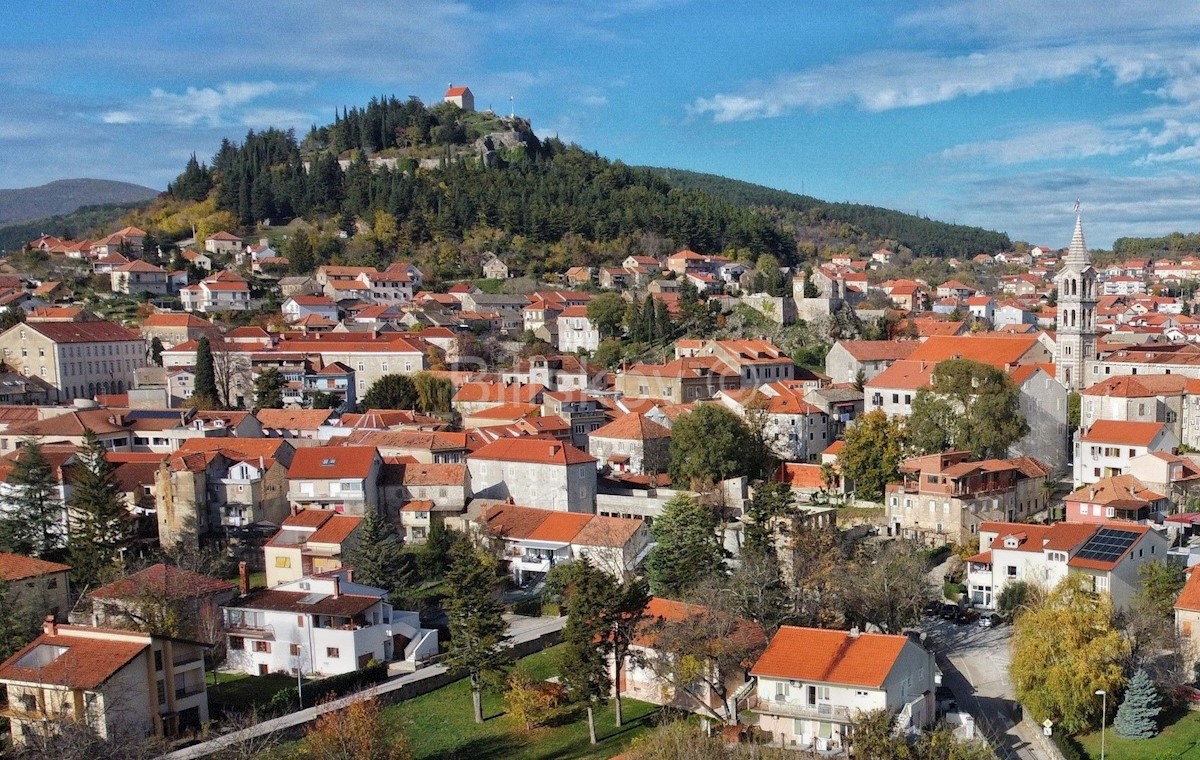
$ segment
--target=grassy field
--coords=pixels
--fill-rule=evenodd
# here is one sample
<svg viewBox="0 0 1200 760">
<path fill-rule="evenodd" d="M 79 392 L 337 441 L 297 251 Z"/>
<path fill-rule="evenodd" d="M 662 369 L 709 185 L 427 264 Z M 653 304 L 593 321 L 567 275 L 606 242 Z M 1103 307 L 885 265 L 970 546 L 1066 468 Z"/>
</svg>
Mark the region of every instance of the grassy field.
<svg viewBox="0 0 1200 760">
<path fill-rule="evenodd" d="M 1157 736 L 1151 739 L 1139 740 L 1127 739 L 1116 734 L 1110 725 L 1105 735 L 1105 760 L 1200 760 L 1200 712 L 1187 712 L 1176 716 L 1169 716 L 1168 720 L 1177 718 Z M 1091 758 L 1100 759 L 1100 733 L 1096 732 L 1077 738 L 1080 744 Z"/>
<path fill-rule="evenodd" d="M 599 742 L 595 747 L 589 744 L 585 710 L 567 707 L 545 727 L 528 734 L 506 713 L 502 696 L 486 693 L 483 699 L 485 722 L 481 725 L 474 722 L 468 681 L 464 679 L 425 695 L 386 708 L 383 712 L 384 724 L 404 732 L 416 760 L 444 759 L 448 760 L 502 757 L 520 760 L 598 760 L 612 757 L 625 749 L 634 738 L 646 732 L 659 707 L 646 703 L 628 699 L 623 700 L 625 726 L 615 729 L 611 704 L 597 711 L 596 720 Z M 521 665 L 537 678 L 546 679 L 556 674 L 552 649 L 523 658 Z M 291 757 L 296 746 L 280 748 Z"/>
<path fill-rule="evenodd" d="M 282 690 L 296 687 L 295 677 L 275 673 L 262 676 L 252 676 L 241 673 L 216 672 L 215 676 L 217 683 L 208 687 L 209 703 L 233 706 L 243 706 L 248 711 L 252 705 L 264 705 L 270 701 L 275 694 Z"/>
</svg>

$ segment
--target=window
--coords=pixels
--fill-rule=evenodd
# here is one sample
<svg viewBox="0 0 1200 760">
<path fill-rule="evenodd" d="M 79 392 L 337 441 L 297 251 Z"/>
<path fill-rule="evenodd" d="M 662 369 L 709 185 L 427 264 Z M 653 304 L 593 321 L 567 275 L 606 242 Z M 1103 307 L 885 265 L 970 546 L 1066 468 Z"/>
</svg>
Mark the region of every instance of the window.
<svg viewBox="0 0 1200 760">
<path fill-rule="evenodd" d="M 1011 578 L 1015 578 L 1017 575 L 1017 570 L 1016 566 L 1010 566 L 1012 565 L 1006 567 L 1006 573 L 1007 577 Z"/>
<path fill-rule="evenodd" d="M 329 658 L 340 658 L 339 648 L 335 647 L 326 647 L 326 656 Z"/>
<path fill-rule="evenodd" d="M 1088 511 L 1088 504 L 1080 504 L 1079 509 L 1079 513 L 1082 515 L 1087 515 Z"/>
<path fill-rule="evenodd" d="M 244 650 L 244 638 L 239 636 L 230 636 L 228 640 L 228 648 L 231 650 L 235 650 L 239 651 Z"/>
<path fill-rule="evenodd" d="M 291 558 L 284 556 L 277 556 L 275 559 L 275 566 L 278 568 L 284 568 L 286 569 L 291 567 Z"/>
<path fill-rule="evenodd" d="M 257 640 L 253 642 L 253 651 L 260 653 L 270 653 L 271 649 L 269 642 Z"/>
<path fill-rule="evenodd" d="M 300 646 L 294 643 L 289 645 L 289 651 L 290 655 L 296 657 L 300 656 Z"/>
</svg>

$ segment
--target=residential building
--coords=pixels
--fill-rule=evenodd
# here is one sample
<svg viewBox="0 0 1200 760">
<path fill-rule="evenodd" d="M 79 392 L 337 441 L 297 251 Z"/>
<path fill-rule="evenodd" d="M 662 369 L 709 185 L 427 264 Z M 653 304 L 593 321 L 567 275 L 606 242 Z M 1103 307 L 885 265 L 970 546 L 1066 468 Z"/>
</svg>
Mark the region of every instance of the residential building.
<svg viewBox="0 0 1200 760">
<path fill-rule="evenodd" d="M 202 644 L 124 630 L 60 625 L 48 620 L 37 638 L 0 665 L 0 685 L 6 689 L 7 701 L 0 711 L 8 719 L 14 745 L 25 745 L 29 737 L 44 729 L 46 722 L 65 718 L 87 726 L 101 738 L 115 742 L 140 740 L 149 735 L 172 737 L 186 731 L 199 731 L 209 719 Z"/>
<path fill-rule="evenodd" d="M 0 348 L 5 366 L 26 376 L 37 376 L 56 388 L 54 401 L 63 402 L 78 398 L 92 398 L 98 393 L 105 394 L 122 393 L 133 385 L 134 371 L 146 365 L 146 343 L 141 336 L 123 327 L 107 321 L 81 322 L 33 322 L 18 324 L 0 334 Z"/>
<path fill-rule="evenodd" d="M 375 448 L 360 446 L 304 447 L 297 450 L 288 471 L 288 498 L 295 509 L 322 509 L 359 516 L 378 509 L 382 460 Z"/>
<path fill-rule="evenodd" d="M 486 445 L 469 454 L 467 459 L 472 489 L 476 498 L 509 499 L 529 506 L 560 511 L 590 513 L 594 511 L 596 491 L 596 458 L 572 445 L 541 437 L 526 436 L 518 438 L 502 438 Z"/>
<path fill-rule="evenodd" d="M 238 253 L 242 248 L 243 243 L 242 239 L 226 231 L 222 230 L 207 237 L 204 241 L 204 246 L 206 251 L 213 254 L 222 254 L 233 255 Z"/>
<path fill-rule="evenodd" d="M 915 341 L 881 340 L 877 341 L 855 340 L 838 340 L 831 348 L 826 357 L 826 372 L 833 384 L 849 384 L 874 379 L 895 361 L 906 359 L 919 344 Z"/>
<path fill-rule="evenodd" d="M 1131 474 L 1106 477 L 1077 489 L 1064 498 L 1065 521 L 1080 523 L 1103 523 L 1111 521 L 1130 521 L 1145 524 L 1161 523 L 1161 519 L 1169 512 L 1169 504 L 1166 496 L 1151 489 Z"/>
<path fill-rule="evenodd" d="M 38 620 L 48 615 L 63 621 L 71 606 L 69 583 L 70 566 L 17 554 L 0 552 L 0 579 L 8 584 L 10 601 L 16 610 L 24 610 L 29 620 Z"/>
<path fill-rule="evenodd" d="M 321 576 L 308 576 L 267 589 L 252 591 L 244 587 L 243 594 L 225 607 L 227 668 L 252 675 L 266 675 L 272 673 L 331 675 L 351 672 L 374 662 L 404 661 L 412 670 L 437 653 L 437 630 L 421 629 L 418 613 L 394 610 L 384 590 L 351 582 L 345 569 Z"/>
<path fill-rule="evenodd" d="M 621 579 L 630 578 L 651 548 L 651 536 L 647 525 L 642 519 L 567 513 L 559 511 L 531 508 L 503 502 L 484 506 L 476 521 L 477 527 L 494 541 L 515 582 L 522 585 L 539 581 L 555 566 L 586 557 L 591 564 Z"/>
<path fill-rule="evenodd" d="M 587 450 L 589 446 L 589 436 L 608 422 L 607 411 L 598 399 L 581 390 L 572 391 L 552 391 L 544 393 L 541 410 L 543 418 L 558 417 L 566 423 L 570 435 L 566 438 L 577 448 Z"/>
<path fill-rule="evenodd" d="M 660 399 L 675 403 L 686 403 L 712 398 L 721 390 L 741 388 L 741 374 L 713 356 L 701 357 L 679 358 L 662 365 L 652 364 L 638 364 L 618 372 L 615 379 L 615 389 L 626 398 L 643 398 Z"/>
<path fill-rule="evenodd" d="M 1153 451 L 1174 453 L 1180 443 L 1167 424 L 1156 422 L 1098 420 L 1078 435 L 1075 454 L 1075 467 L 1074 480 L 1076 485 L 1096 483 L 1103 478 L 1123 474 L 1133 459 Z"/>
<path fill-rule="evenodd" d="M 894 716 L 895 730 L 905 733 L 922 730 L 935 720 L 935 691 L 939 673 L 932 654 L 907 635 L 891 635 L 783 626 L 778 630 L 750 672 L 758 680 L 752 709 L 758 714 L 758 726 L 781 746 L 825 752 L 847 749 L 850 728 L 861 714 L 884 709 Z"/>
<path fill-rule="evenodd" d="M 562 311 L 557 320 L 558 334 L 558 350 L 564 352 L 594 352 L 600 346 L 600 332 L 598 327 L 594 325 L 588 316 L 586 306 L 571 306 Z"/>
<path fill-rule="evenodd" d="M 115 268 L 110 272 L 110 281 L 111 289 L 114 293 L 131 294 L 135 295 L 146 292 L 161 295 L 169 293 L 167 272 L 160 267 L 141 260 L 136 260 Z"/>
<path fill-rule="evenodd" d="M 279 530 L 263 547 L 266 572 L 266 586 L 271 588 L 287 582 L 300 580 L 303 576 L 320 575 L 341 568 L 348 554 L 357 546 L 363 517 L 339 514 L 325 510 L 306 509 L 296 511 L 283 520 Z"/>
<path fill-rule="evenodd" d="M 91 626 L 137 630 L 157 623 L 165 613 L 173 615 L 182 635 L 193 640 L 215 645 L 223 636 L 221 607 L 234 597 L 236 587 L 234 583 L 164 563 L 158 563 L 112 583 L 97 588 L 86 595 L 91 607 L 88 621 Z"/>
<path fill-rule="evenodd" d="M 511 369 L 502 371 L 501 378 L 504 383 L 530 384 L 539 385 L 549 391 L 562 391 L 583 390 L 591 388 L 605 388 L 608 375 L 603 368 L 588 365 L 586 361 L 578 357 L 569 355 L 556 355 L 540 356 L 517 359 Z"/>
<path fill-rule="evenodd" d="M 308 316 L 319 316 L 336 323 L 339 319 L 337 304 L 327 296 L 305 295 L 295 295 L 286 299 L 281 306 L 281 313 L 288 322 L 297 322 Z"/>
<path fill-rule="evenodd" d="M 181 288 L 179 293 L 183 309 L 188 312 L 198 311 L 204 313 L 227 311 L 241 311 L 250 308 L 250 288 L 244 279 L 231 273 L 222 271 L 202 280 L 197 284 Z"/>
<path fill-rule="evenodd" d="M 148 345 L 156 336 L 166 349 L 190 341 L 197 341 L 202 337 L 208 336 L 211 340 L 219 332 L 212 323 L 192 314 L 164 312 L 155 312 L 142 320 L 139 329 L 141 335 Z"/>
<path fill-rule="evenodd" d="M 1138 570 L 1144 563 L 1167 558 L 1167 542 L 1162 534 L 1146 526 L 1130 522 L 1108 522 L 1099 523 L 1078 523 L 1068 522 L 1045 525 L 999 522 L 981 524 L 979 530 L 981 552 L 968 559 L 967 585 L 971 604 L 992 608 L 1007 585 L 1017 581 L 1031 582 L 1048 589 L 1053 588 L 1072 571 L 1087 575 L 1093 591 L 1109 593 L 1115 608 L 1122 609 L 1130 603 L 1141 587 Z"/>
<path fill-rule="evenodd" d="M 731 672 L 719 673 L 717 661 L 721 656 L 723 647 L 732 645 L 740 649 L 762 647 L 766 642 L 765 632 L 759 624 L 740 618 L 726 618 L 717 623 L 717 628 L 729 632 L 729 636 L 712 642 L 711 659 L 703 665 L 706 673 L 685 688 L 667 684 L 655 668 L 661 663 L 666 664 L 671 655 L 658 647 L 657 627 L 663 625 L 685 625 L 693 621 L 702 626 L 710 616 L 727 614 L 703 606 L 652 596 L 644 611 L 644 617 L 637 630 L 630 648 L 632 656 L 625 658 L 617 678 L 617 687 L 621 695 L 652 703 L 700 714 L 706 718 L 730 715 L 722 696 L 713 689 L 710 683 L 721 683 L 726 694 L 744 694 L 749 680 L 745 668 L 736 668 Z"/>
<path fill-rule="evenodd" d="M 1050 499 L 1045 484 L 1050 471 L 1043 463 L 1028 457 L 971 461 L 969 451 L 950 451 L 943 453 L 909 458 L 900 465 L 901 482 L 888 484 L 885 495 L 888 533 L 934 546 L 968 543 L 983 522 L 1027 520 L 1047 508 Z"/>
<path fill-rule="evenodd" d="M 753 388 L 733 391 L 721 391 L 716 399 L 743 418 L 761 420 L 763 427 L 763 440 L 782 461 L 814 462 L 833 440 L 828 415 L 818 407 L 806 402 L 804 388 L 795 382 L 779 381 Z"/>
<path fill-rule="evenodd" d="M 509 278 L 509 268 L 502 260 L 494 256 L 485 261 L 483 265 L 483 274 L 486 279 L 496 279 L 501 280 Z"/>
<path fill-rule="evenodd" d="M 1193 672 L 1200 659 L 1200 572 L 1196 572 L 1195 568 L 1191 568 L 1174 606 L 1176 632 L 1180 642 L 1179 650 L 1185 666 L 1185 672 Z"/>
<path fill-rule="evenodd" d="M 590 433 L 587 438 L 588 452 L 598 460 L 601 465 L 622 473 L 655 475 L 667 473 L 670 463 L 670 430 L 639 413 L 631 413 L 622 416 Z"/>
</svg>

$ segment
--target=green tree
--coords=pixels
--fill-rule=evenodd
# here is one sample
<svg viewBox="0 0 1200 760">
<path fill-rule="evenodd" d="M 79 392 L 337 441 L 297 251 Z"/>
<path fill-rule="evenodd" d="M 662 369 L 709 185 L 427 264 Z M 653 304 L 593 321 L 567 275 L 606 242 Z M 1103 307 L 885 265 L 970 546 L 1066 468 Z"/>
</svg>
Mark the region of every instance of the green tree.
<svg viewBox="0 0 1200 760">
<path fill-rule="evenodd" d="M 498 573 L 496 560 L 489 554 L 464 542 L 453 546 L 450 567 L 445 583 L 449 591 L 444 604 L 448 619 L 451 639 L 445 662 L 448 669 L 466 671 L 470 682 L 475 722 L 483 723 L 482 692 L 485 687 L 498 681 L 508 661 L 507 653 L 508 643 L 507 626 L 503 618 L 503 607 L 498 597 Z"/>
<path fill-rule="evenodd" d="M 720 533 L 722 526 L 719 515 L 716 510 L 702 504 L 689 494 L 679 494 L 669 501 L 651 527 L 656 544 L 647 558 L 646 570 L 652 592 L 656 595 L 678 599 L 702 580 L 723 576 L 725 554 Z"/>
<path fill-rule="evenodd" d="M 1006 456 L 1008 447 L 1029 432 L 1029 428 L 1019 408 L 1020 390 L 1006 373 L 990 365 L 964 359 L 952 359 L 939 363 L 935 370 L 931 387 L 917 391 L 907 426 L 913 447 L 924 453 L 937 453 L 951 448 L 968 451 L 977 458 Z"/>
<path fill-rule="evenodd" d="M 616 293 L 606 292 L 590 300 L 586 308 L 588 318 L 599 331 L 602 338 L 610 338 L 619 334 L 620 328 L 628 307 L 626 301 Z"/>
<path fill-rule="evenodd" d="M 679 418 L 673 425 L 670 443 L 670 476 L 676 485 L 687 487 L 700 484 L 712 484 L 726 479 L 749 474 L 755 470 L 756 463 L 751 459 L 755 446 L 751 433 L 741 418 L 723 406 L 711 403 L 699 404 L 691 413 Z"/>
<path fill-rule="evenodd" d="M 381 517 L 376 510 L 367 510 L 361 526 L 357 545 L 349 553 L 348 564 L 354 568 L 355 581 L 387 590 L 394 604 L 400 604 L 417 580 L 414 557 L 404 551 L 394 526 L 390 521 Z"/>
<path fill-rule="evenodd" d="M 153 364 L 161 367 L 163 363 L 162 354 L 165 348 L 162 342 L 158 336 L 154 336 L 150 345 L 150 359 Z"/>
<path fill-rule="evenodd" d="M 1072 391 L 1068 396 L 1068 431 L 1072 434 L 1079 429 L 1081 422 L 1081 396 L 1079 392 Z"/>
<path fill-rule="evenodd" d="M 1111 694 L 1118 693 L 1124 682 L 1121 664 L 1128 655 L 1129 644 L 1113 626 L 1111 601 L 1107 594 L 1096 595 L 1092 592 L 1090 575 L 1070 574 L 1052 591 L 1044 602 L 1016 618 L 1012 637 L 1010 673 L 1018 699 L 1039 722 L 1048 718 L 1065 731 L 1076 733 L 1097 725 L 1101 703 L 1093 694 L 1101 688 Z"/>
<path fill-rule="evenodd" d="M 607 597 L 607 622 L 604 638 L 612 657 L 613 669 L 613 682 L 617 683 L 626 663 L 630 658 L 642 625 L 650 598 L 648 583 L 643 579 L 632 579 L 618 585 Z M 620 728 L 623 723 L 623 707 L 620 690 L 614 690 L 614 711 L 615 725 Z"/>
<path fill-rule="evenodd" d="M 364 411 L 371 409 L 410 410 L 415 408 L 417 403 L 417 391 L 412 379 L 405 375 L 399 374 L 388 374 L 380 378 L 369 387 L 359 402 L 359 410 Z"/>
<path fill-rule="evenodd" d="M 15 590 L 10 582 L 0 577 L 0 663 L 26 645 L 37 635 L 38 613 L 32 610 L 27 603 L 19 602 Z"/>
<path fill-rule="evenodd" d="M 219 402 L 215 366 L 213 354 L 209 339 L 205 336 L 200 338 L 197 345 L 193 399 L 197 403 L 207 408 L 216 407 Z"/>
<path fill-rule="evenodd" d="M 1162 699 L 1153 680 L 1144 669 L 1139 669 L 1130 681 L 1113 723 L 1114 730 L 1122 736 L 1137 739 L 1151 738 L 1159 732 L 1158 717 L 1162 710 Z"/>
<path fill-rule="evenodd" d="M 1018 580 L 1006 584 L 996 599 L 996 610 L 1004 615 L 1015 616 L 1032 606 L 1037 605 L 1040 601 L 1039 589 L 1033 586 L 1027 581 Z"/>
<path fill-rule="evenodd" d="M 934 596 L 924 552 L 915 544 L 907 542 L 890 542 L 873 549 L 863 547 L 842 577 L 843 582 L 840 595 L 844 605 L 843 616 L 847 621 L 864 629 L 873 625 L 885 633 L 896 634 L 919 621 L 922 609 Z"/>
<path fill-rule="evenodd" d="M 877 501 L 882 499 L 887 483 L 898 476 L 900 462 L 904 459 L 907 442 L 906 427 L 901 418 L 890 418 L 880 409 L 859 416 L 853 426 L 847 428 L 844 437 L 844 446 L 838 458 L 843 477 L 850 481 L 858 498 Z"/>
<path fill-rule="evenodd" d="M 7 481 L 10 487 L 0 520 L 0 551 L 44 557 L 54 554 L 63 547 L 63 506 L 59 497 L 59 482 L 37 439 L 28 438 L 23 441 Z"/>
<path fill-rule="evenodd" d="M 129 548 L 133 535 L 132 518 L 122 493 L 114 465 L 106 459 L 104 446 L 91 430 L 87 430 L 78 453 L 78 462 L 72 470 L 72 492 L 68 502 L 70 521 L 68 533 L 68 552 L 74 583 L 79 587 L 97 585 L 120 567 L 125 550 Z"/>
<path fill-rule="evenodd" d="M 562 681 L 569 691 L 572 700 L 586 705 L 590 742 L 597 744 L 594 707 L 606 703 L 611 687 L 606 655 L 607 647 L 597 645 L 597 641 L 602 641 L 609 629 L 608 612 L 605 605 L 614 585 L 612 577 L 594 566 L 585 558 L 571 563 L 565 588 L 567 620 L 562 633 L 563 642 L 558 657 Z"/>
<path fill-rule="evenodd" d="M 269 367 L 259 372 L 255 379 L 254 388 L 255 399 L 254 408 L 256 412 L 262 409 L 280 409 L 284 407 L 283 393 L 285 379 L 276 367 Z"/>
<path fill-rule="evenodd" d="M 789 484 L 778 482 L 767 482 L 756 485 L 745 515 L 743 532 L 745 548 L 749 551 L 762 553 L 772 556 L 777 556 L 779 532 L 779 521 L 791 517 L 796 513 L 795 494 Z"/>
<path fill-rule="evenodd" d="M 1186 579 L 1183 567 L 1176 563 L 1163 559 L 1144 563 L 1137 569 L 1141 585 L 1139 595 L 1147 602 L 1148 606 L 1162 617 L 1173 617 L 1175 603 Z"/>
<path fill-rule="evenodd" d="M 416 405 L 419 410 L 426 413 L 445 413 L 450 411 L 453 394 L 453 385 L 449 379 L 426 372 L 419 372 L 412 376 L 412 381 L 417 397 Z"/>
<path fill-rule="evenodd" d="M 615 369 L 624 357 L 624 347 L 621 341 L 614 339 L 608 339 L 602 341 L 591 357 L 591 361 L 603 367 L 610 369 Z"/>
</svg>

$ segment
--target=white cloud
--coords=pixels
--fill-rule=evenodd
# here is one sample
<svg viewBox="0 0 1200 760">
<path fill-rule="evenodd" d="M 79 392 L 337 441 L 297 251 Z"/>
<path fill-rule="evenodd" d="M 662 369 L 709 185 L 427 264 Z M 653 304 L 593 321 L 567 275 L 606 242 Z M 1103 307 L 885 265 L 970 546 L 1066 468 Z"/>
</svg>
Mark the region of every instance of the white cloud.
<svg viewBox="0 0 1200 760">
<path fill-rule="evenodd" d="M 1136 150 L 1147 140 L 1143 135 L 1111 130 L 1095 124 L 1080 122 L 1040 126 L 1022 131 L 1011 137 L 955 145 L 942 151 L 939 157 L 953 161 L 980 160 L 993 164 L 1008 165 L 1028 163 L 1045 160 L 1079 159 L 1099 156 L 1117 156 Z"/>
<path fill-rule="evenodd" d="M 199 125 L 214 127 L 229 125 L 266 126 L 276 122 L 293 123 L 308 118 L 303 112 L 274 107 L 249 107 L 264 98 L 284 92 L 295 92 L 305 88 L 295 85 L 280 85 L 270 81 L 225 83 L 214 87 L 187 87 L 183 92 L 173 92 L 160 88 L 153 88 L 147 97 L 100 114 L 100 119 L 104 124 L 123 125 L 146 123 L 178 127 L 191 127 Z"/>
</svg>

